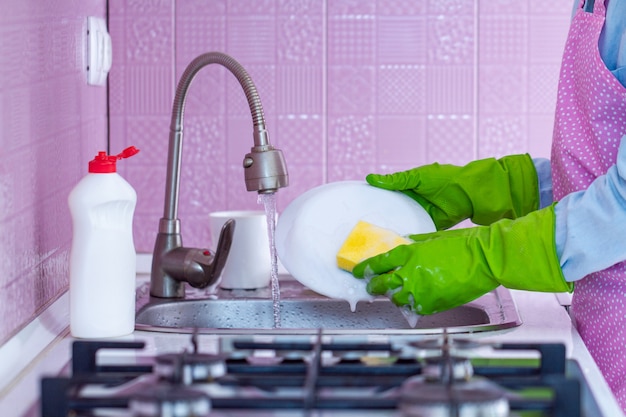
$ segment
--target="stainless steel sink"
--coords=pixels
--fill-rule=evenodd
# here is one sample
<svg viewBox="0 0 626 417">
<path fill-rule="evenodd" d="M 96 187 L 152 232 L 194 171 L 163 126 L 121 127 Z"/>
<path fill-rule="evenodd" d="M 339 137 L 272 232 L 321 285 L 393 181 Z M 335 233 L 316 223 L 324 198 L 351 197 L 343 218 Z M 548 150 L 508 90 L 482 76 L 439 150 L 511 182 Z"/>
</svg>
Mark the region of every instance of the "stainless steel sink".
<svg viewBox="0 0 626 417">
<path fill-rule="evenodd" d="M 293 280 L 282 280 L 280 287 L 281 297 L 280 310 L 281 328 L 274 328 L 274 311 L 270 288 L 252 291 L 219 289 L 213 294 L 194 289 L 188 289 L 185 299 L 175 300 L 154 298 L 145 294 L 138 299 L 139 310 L 136 319 L 136 330 L 185 333 L 195 331 L 214 334 L 234 333 L 247 334 L 316 333 L 320 327 L 327 334 L 438 334 L 445 328 L 451 333 L 465 333 L 506 329 L 521 325 L 521 320 L 509 291 L 501 287 L 468 304 L 451 310 L 420 318 L 415 328 L 411 327 L 399 309 L 386 298 L 380 298 L 370 303 L 360 302 L 353 313 L 346 301 L 327 298 L 312 291 Z"/>
</svg>

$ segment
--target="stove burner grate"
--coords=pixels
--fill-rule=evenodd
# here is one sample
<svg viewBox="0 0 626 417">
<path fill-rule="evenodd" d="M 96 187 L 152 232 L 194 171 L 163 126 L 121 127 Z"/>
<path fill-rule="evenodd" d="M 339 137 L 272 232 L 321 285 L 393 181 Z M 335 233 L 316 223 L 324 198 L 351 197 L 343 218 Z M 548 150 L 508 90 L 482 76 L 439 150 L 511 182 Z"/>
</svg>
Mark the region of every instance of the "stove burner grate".
<svg viewBox="0 0 626 417">
<path fill-rule="evenodd" d="M 333 415 L 358 410 L 386 413 L 407 410 L 407 404 L 413 405 L 406 392 L 420 390 L 406 387 L 419 382 L 427 397 L 432 397 L 432 384 L 466 388 L 485 380 L 505 398 L 512 413 L 534 412 L 536 416 L 565 417 L 582 417 L 580 399 L 580 381 L 565 375 L 565 347 L 558 344 L 502 344 L 493 348 L 500 351 L 517 350 L 540 352 L 535 366 L 499 366 L 495 360 L 488 364 L 474 363 L 472 375 L 462 377 L 460 381 L 426 382 L 425 369 L 429 362 L 412 353 L 425 347 L 409 344 L 333 342 L 321 343 L 321 333 L 316 343 L 295 343 L 287 341 L 259 342 L 240 339 L 232 342 L 232 352 L 216 355 L 198 353 L 196 344 L 193 352 L 163 355 L 154 359 L 155 366 L 99 365 L 96 356 L 99 349 L 143 349 L 144 343 L 77 341 L 73 344 L 72 375 L 68 377 L 46 377 L 41 382 L 41 417 L 60 417 L 89 414 L 98 411 L 98 415 L 106 416 L 107 410 L 129 410 L 137 407 L 138 398 L 122 391 L 113 395 L 97 396 L 84 395 L 85 386 L 125 387 L 147 377 L 181 391 L 199 392 L 210 399 L 210 413 L 231 410 L 243 410 L 236 415 L 260 416 L 269 410 L 334 410 Z M 157 372 L 158 361 L 163 360 L 173 367 L 208 361 L 202 372 L 218 369 L 211 376 L 198 378 L 167 378 Z M 274 361 L 252 363 L 241 358 L 255 351 L 275 351 Z M 497 410 L 504 407 L 499 397 L 492 402 Z M 538 390 L 541 395 L 527 395 Z M 185 375 L 179 369 L 174 375 Z M 159 407 L 152 405 L 143 408 L 154 409 Z M 414 415 L 406 412 L 405 417 Z"/>
</svg>

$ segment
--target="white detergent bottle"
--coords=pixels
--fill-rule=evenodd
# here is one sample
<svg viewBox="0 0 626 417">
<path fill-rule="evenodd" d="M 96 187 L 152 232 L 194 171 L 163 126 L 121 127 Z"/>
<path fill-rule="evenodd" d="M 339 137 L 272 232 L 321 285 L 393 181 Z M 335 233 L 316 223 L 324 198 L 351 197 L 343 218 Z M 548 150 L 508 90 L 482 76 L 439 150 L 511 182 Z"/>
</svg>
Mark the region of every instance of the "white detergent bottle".
<svg viewBox="0 0 626 417">
<path fill-rule="evenodd" d="M 137 197 L 133 187 L 116 172 L 116 163 L 118 159 L 127 158 L 136 154 L 139 150 L 130 146 L 120 154 L 113 156 L 101 151 L 89 164 L 89 172 L 75 187 L 69 194 L 68 200 L 73 226 L 73 233 L 70 257 L 70 281 L 69 285 L 70 305 L 70 328 L 72 336 L 79 338 L 104 338 L 128 335 L 134 331 L 135 305 L 136 256 L 132 232 L 132 223 Z"/>
</svg>

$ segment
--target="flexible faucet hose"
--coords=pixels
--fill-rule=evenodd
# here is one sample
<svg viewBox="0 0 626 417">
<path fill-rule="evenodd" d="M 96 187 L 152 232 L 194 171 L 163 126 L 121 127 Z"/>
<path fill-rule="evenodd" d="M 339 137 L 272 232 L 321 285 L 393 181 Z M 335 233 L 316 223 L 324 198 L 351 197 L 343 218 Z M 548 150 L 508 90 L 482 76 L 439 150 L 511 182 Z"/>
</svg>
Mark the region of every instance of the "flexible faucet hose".
<svg viewBox="0 0 626 417">
<path fill-rule="evenodd" d="M 171 130 L 177 131 L 182 129 L 184 107 L 189 86 L 197 73 L 204 67 L 210 64 L 220 64 L 229 70 L 237 79 L 244 91 L 252 116 L 253 125 L 265 129 L 265 123 L 264 114 L 260 98 L 255 85 L 247 72 L 242 65 L 229 55 L 219 52 L 210 52 L 201 55 L 194 59 L 187 67 L 182 75 L 177 87 L 173 105 L 171 123 Z"/>
<path fill-rule="evenodd" d="M 258 147 L 265 147 L 270 145 L 266 130 L 263 110 L 260 98 L 255 85 L 246 70 L 233 58 L 221 52 L 211 52 L 200 55 L 187 66 L 178 83 L 173 104 L 171 119 L 169 143 L 165 203 L 163 220 L 168 224 L 161 224 L 162 232 L 170 232 L 179 225 L 173 223 L 177 218 L 181 158 L 182 154 L 183 124 L 184 109 L 188 90 L 196 74 L 204 67 L 210 64 L 220 64 L 229 70 L 237 79 L 244 91 L 252 115 L 254 130 L 254 144 Z"/>
</svg>

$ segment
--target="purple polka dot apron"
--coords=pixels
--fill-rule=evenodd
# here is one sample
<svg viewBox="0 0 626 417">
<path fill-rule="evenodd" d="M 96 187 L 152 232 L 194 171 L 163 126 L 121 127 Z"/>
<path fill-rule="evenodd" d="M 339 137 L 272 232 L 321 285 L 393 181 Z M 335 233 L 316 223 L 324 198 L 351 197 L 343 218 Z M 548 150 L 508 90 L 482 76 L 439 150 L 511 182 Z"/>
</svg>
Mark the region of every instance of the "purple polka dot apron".
<svg viewBox="0 0 626 417">
<path fill-rule="evenodd" d="M 572 21 L 565 48 L 560 75 L 551 158 L 554 197 L 557 201 L 569 193 L 587 188 L 595 178 L 606 173 L 609 167 L 615 163 L 620 138 L 626 133 L 626 90 L 606 67 L 601 58 L 598 47 L 598 41 L 605 19 L 606 10 L 603 0 L 595 0 L 593 13 L 585 12 L 580 4 Z M 576 327 L 620 404 L 626 411 L 626 264 L 622 263 L 603 271 L 589 275 L 576 283 L 572 305 L 572 313 Z"/>
</svg>

